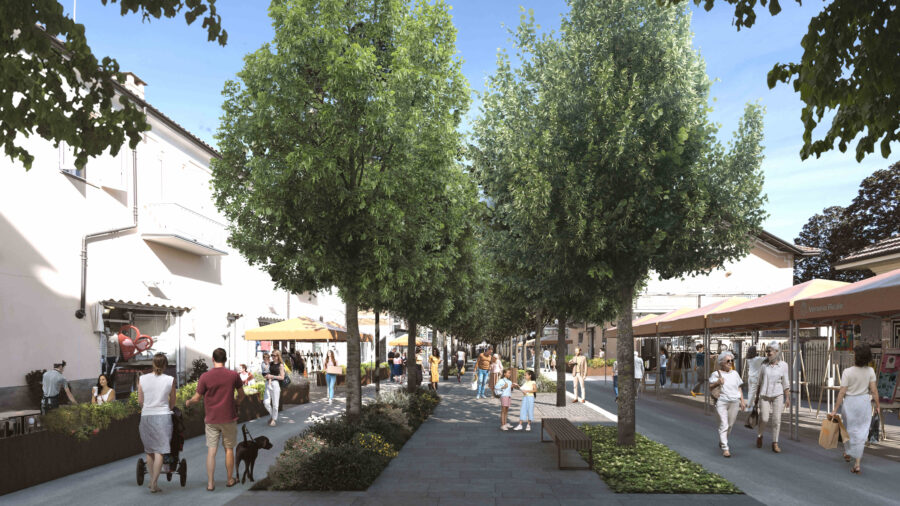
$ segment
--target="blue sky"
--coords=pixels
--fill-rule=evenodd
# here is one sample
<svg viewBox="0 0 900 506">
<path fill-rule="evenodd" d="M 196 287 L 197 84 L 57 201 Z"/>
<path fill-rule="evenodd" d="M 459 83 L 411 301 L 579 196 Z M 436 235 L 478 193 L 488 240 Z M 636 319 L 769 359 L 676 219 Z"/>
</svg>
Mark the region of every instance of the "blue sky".
<svg viewBox="0 0 900 506">
<path fill-rule="evenodd" d="M 900 146 L 892 146 L 894 153 L 887 161 L 876 154 L 857 164 L 850 148 L 845 155 L 835 150 L 819 159 L 800 160 L 802 125 L 799 118 L 802 104 L 790 85 L 781 85 L 769 91 L 765 76 L 774 63 L 800 60 L 800 42 L 810 19 L 822 9 L 822 2 L 810 1 L 801 6 L 788 0 L 777 17 L 760 11 L 755 27 L 737 32 L 731 24 L 732 10 L 722 1 L 710 13 L 695 7 L 693 19 L 694 43 L 706 61 L 708 75 L 715 80 L 711 93 L 712 119 L 721 124 L 720 137 L 729 139 L 747 102 L 758 101 L 768 110 L 765 119 L 765 191 L 768 196 L 766 230 L 791 241 L 811 215 L 830 205 L 848 205 L 856 193 L 860 181 L 874 171 L 898 160 Z M 244 54 L 256 50 L 274 35 L 266 11 L 269 2 L 261 0 L 219 0 L 217 6 L 229 35 L 227 47 L 208 42 L 199 21 L 188 27 L 182 17 L 143 23 L 138 15 L 120 17 L 117 4 L 106 8 L 98 1 L 82 1 L 77 4 L 76 20 L 85 25 L 88 41 L 97 56 L 115 57 L 124 71 L 132 71 L 147 82 L 146 100 L 211 145 L 219 119 L 223 83 L 242 68 Z M 521 6 L 534 9 L 536 21 L 545 29 L 557 29 L 566 6 L 563 0 L 449 0 L 458 32 L 457 48 L 464 61 L 464 71 L 473 90 L 483 90 L 485 77 L 494 71 L 497 49 L 511 47 L 506 27 L 518 24 Z M 60 0 L 70 14 L 74 0 Z"/>
</svg>

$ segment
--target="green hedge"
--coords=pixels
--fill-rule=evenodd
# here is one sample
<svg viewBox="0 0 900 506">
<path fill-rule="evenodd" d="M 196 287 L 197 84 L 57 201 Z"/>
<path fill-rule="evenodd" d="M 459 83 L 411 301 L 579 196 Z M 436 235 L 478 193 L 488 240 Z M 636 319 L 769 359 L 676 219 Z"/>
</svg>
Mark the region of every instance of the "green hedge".
<svg viewBox="0 0 900 506">
<path fill-rule="evenodd" d="M 433 412 L 440 400 L 436 393 L 422 388 L 410 395 L 401 389 L 391 389 L 381 394 L 376 402 L 363 406 L 360 418 L 353 423 L 344 415 L 314 423 L 299 435 L 288 440 L 283 451 L 269 470 L 268 478 L 260 482 L 256 488 L 267 488 L 277 490 L 366 490 L 411 436 L 413 431 Z"/>
<path fill-rule="evenodd" d="M 639 434 L 635 434 L 636 442 L 635 447 L 621 447 L 617 445 L 617 428 L 613 426 L 597 426 L 583 425 L 579 428 L 590 436 L 593 442 L 594 469 L 613 491 L 620 493 L 711 494 L 742 494 L 736 486 L 724 478 L 707 470 L 660 443 L 651 440 Z M 581 451 L 581 455 L 587 460 L 589 452 Z"/>
</svg>

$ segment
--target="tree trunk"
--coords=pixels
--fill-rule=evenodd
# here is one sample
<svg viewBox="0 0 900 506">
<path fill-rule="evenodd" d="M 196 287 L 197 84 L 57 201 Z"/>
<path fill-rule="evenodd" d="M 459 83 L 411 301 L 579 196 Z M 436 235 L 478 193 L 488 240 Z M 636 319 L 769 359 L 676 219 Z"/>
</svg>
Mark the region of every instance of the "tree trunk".
<svg viewBox="0 0 900 506">
<path fill-rule="evenodd" d="M 352 420 L 356 420 L 360 417 L 361 411 L 361 389 L 360 366 L 360 339 L 358 321 L 358 308 L 356 300 L 349 296 L 346 302 L 346 318 L 348 330 L 347 351 L 347 373 L 346 377 L 347 413 L 348 417 Z"/>
<path fill-rule="evenodd" d="M 417 382 L 418 370 L 416 358 L 416 344 L 417 324 L 413 319 L 409 319 L 408 321 L 407 364 L 407 384 L 408 392 L 412 393 L 417 390 Z"/>
<path fill-rule="evenodd" d="M 556 346 L 557 360 L 557 390 L 556 407 L 564 407 L 566 404 L 566 385 L 565 376 L 566 372 L 565 361 L 567 346 L 566 339 L 567 335 L 566 328 L 566 314 L 561 314 L 558 320 L 558 333 Z M 562 368 L 559 364 L 563 364 Z"/>
<path fill-rule="evenodd" d="M 375 329 L 374 333 L 375 349 L 375 383 L 376 399 L 380 392 L 380 353 L 381 349 L 380 334 L 379 308 L 375 307 Z"/>
<path fill-rule="evenodd" d="M 442 372 L 443 380 L 446 381 L 449 379 L 449 374 L 451 358 L 452 354 L 451 343 L 452 336 L 444 332 L 443 337 L 442 345 L 443 357 L 443 367 Z"/>
<path fill-rule="evenodd" d="M 617 352 L 619 389 L 618 406 L 617 441 L 619 446 L 635 446 L 635 415 L 634 348 L 632 324 L 632 311 L 634 284 L 627 284 L 619 290 L 619 299 L 622 309 L 617 326 Z"/>
</svg>

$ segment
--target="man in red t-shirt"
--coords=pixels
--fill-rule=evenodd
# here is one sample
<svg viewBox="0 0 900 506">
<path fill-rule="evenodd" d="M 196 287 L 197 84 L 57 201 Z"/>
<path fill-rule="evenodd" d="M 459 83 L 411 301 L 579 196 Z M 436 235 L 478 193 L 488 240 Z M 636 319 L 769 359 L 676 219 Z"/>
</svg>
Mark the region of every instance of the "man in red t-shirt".
<svg viewBox="0 0 900 506">
<path fill-rule="evenodd" d="M 225 368 L 227 357 L 225 349 L 217 348 L 212 355 L 214 368 L 200 376 L 195 395 L 184 403 L 186 407 L 204 397 L 206 437 L 208 450 L 206 465 L 208 478 L 207 490 L 212 491 L 215 487 L 214 476 L 216 455 L 220 435 L 226 452 L 226 465 L 228 480 L 226 487 L 230 487 L 238 482 L 233 478 L 234 462 L 234 450 L 237 440 L 236 422 L 238 417 L 234 395 L 236 389 L 238 393 L 238 402 L 243 401 L 244 393 L 239 373 Z"/>
</svg>

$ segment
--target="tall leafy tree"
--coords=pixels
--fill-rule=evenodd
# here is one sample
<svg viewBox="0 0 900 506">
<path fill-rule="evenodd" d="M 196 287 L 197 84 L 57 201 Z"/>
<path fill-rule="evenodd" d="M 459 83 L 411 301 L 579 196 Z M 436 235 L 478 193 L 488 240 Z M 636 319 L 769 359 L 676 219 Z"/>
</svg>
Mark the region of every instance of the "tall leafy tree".
<svg viewBox="0 0 900 506">
<path fill-rule="evenodd" d="M 12 0 L 0 2 L 0 143 L 8 157 L 19 160 L 29 170 L 35 157 L 15 142 L 18 135 L 28 136 L 36 134 L 57 144 L 64 142 L 73 148 L 76 167 L 83 168 L 89 157 L 101 155 L 107 149 L 115 156 L 128 139 L 131 148 L 137 147 L 142 132 L 149 128 L 142 112 L 127 99 L 115 100 L 117 90 L 113 79 L 124 82 L 117 61 L 106 56 L 100 62 L 88 45 L 84 26 L 65 15 L 63 5 L 57 0 Z M 119 0 L 121 14 L 140 13 L 144 20 L 175 17 L 182 12 L 188 25 L 200 18 L 210 40 L 225 46 L 228 33 L 221 27 L 221 17 L 217 14 L 215 0 Z M 104 6 L 117 0 L 101 0 Z"/>
<path fill-rule="evenodd" d="M 804 259 L 795 266 L 795 283 L 815 278 L 830 279 L 853 282 L 874 275 L 870 270 L 840 270 L 833 268 L 842 258 L 879 241 L 889 238 L 900 232 L 900 163 L 895 163 L 886 169 L 878 170 L 861 182 L 857 195 L 848 207 L 833 206 L 825 209 L 822 214 L 815 214 L 804 226 L 795 242 L 802 245 L 818 247 L 823 250 L 823 255 Z"/>
<path fill-rule="evenodd" d="M 749 104 L 728 149 L 715 140 L 716 128 L 707 118 L 709 81 L 702 60 L 692 47 L 689 12 L 683 9 L 658 9 L 652 0 L 572 0 L 557 41 L 550 36 L 536 37 L 532 22 L 519 27 L 518 41 L 524 63 L 514 72 L 503 58 L 493 85 L 502 90 L 485 98 L 485 118 L 479 126 L 486 186 L 513 230 L 509 239 L 519 244 L 517 262 L 532 269 L 542 291 L 560 299 L 554 308 L 562 337 L 568 317 L 595 316 L 608 296 L 619 311 L 619 444 L 634 445 L 634 397 L 631 310 L 636 288 L 652 270 L 667 278 L 705 272 L 750 251 L 751 237 L 763 220 L 761 160 L 762 110 Z"/>
<path fill-rule="evenodd" d="M 400 275 L 410 282 L 421 277 L 422 256 L 406 257 L 421 250 L 412 231 L 434 237 L 433 227 L 441 225 L 439 215 L 419 209 L 446 192 L 446 177 L 456 162 L 459 140 L 456 128 L 468 102 L 468 91 L 455 55 L 455 30 L 444 2 L 385 0 L 274 0 L 269 10 L 276 33 L 272 42 L 246 57 L 238 82 L 226 82 L 223 120 L 218 133 L 222 158 L 213 162 L 216 203 L 233 224 L 229 242 L 252 262 L 266 270 L 279 286 L 295 291 L 336 287 L 346 304 L 348 334 L 348 415 L 358 416 L 361 406 L 358 307 L 377 305 L 379 286 Z M 391 264 L 405 257 L 409 263 L 401 273 Z"/>
<path fill-rule="evenodd" d="M 777 63 L 768 74 L 768 86 L 773 89 L 778 82 L 791 82 L 805 104 L 800 115 L 804 125 L 803 144 L 800 154 L 803 159 L 832 150 L 836 141 L 841 152 L 859 135 L 855 155 L 858 162 L 874 150 L 877 142 L 882 156 L 887 159 L 891 151 L 891 143 L 900 140 L 900 96 L 897 92 L 897 84 L 900 80 L 900 54 L 896 49 L 900 44 L 900 0 L 833 0 L 826 3 L 821 12 L 810 20 L 807 33 L 800 42 L 804 50 L 799 63 Z M 780 0 L 719 0 L 734 6 L 734 24 L 738 30 L 755 25 L 757 8 L 767 8 L 772 16 L 782 11 Z M 831 125 L 822 138 L 813 141 L 813 132 L 827 114 L 832 117 Z M 713 8 L 716 0 L 693 0 L 696 5 L 702 4 L 707 11 Z M 680 4 L 688 0 L 657 0 L 661 4 Z"/>
</svg>

